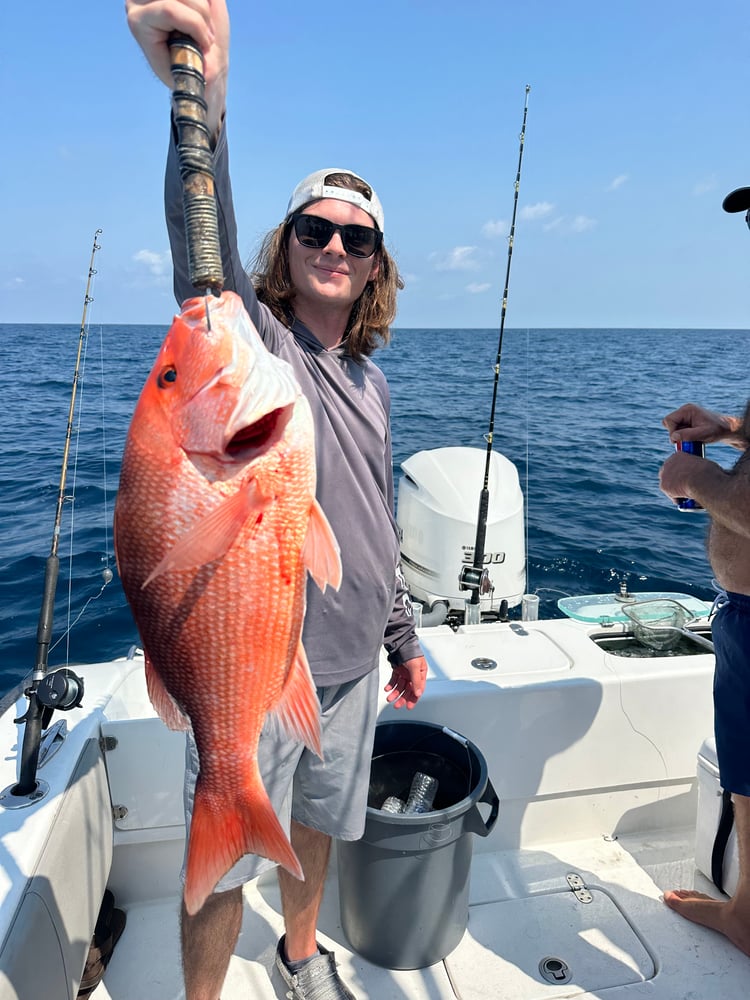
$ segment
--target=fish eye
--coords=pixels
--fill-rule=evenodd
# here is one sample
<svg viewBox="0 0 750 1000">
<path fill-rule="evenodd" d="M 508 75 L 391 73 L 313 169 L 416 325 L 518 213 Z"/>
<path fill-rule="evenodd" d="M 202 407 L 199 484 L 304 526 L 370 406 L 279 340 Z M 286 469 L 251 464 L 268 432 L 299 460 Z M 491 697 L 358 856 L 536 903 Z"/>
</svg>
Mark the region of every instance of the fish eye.
<svg viewBox="0 0 750 1000">
<path fill-rule="evenodd" d="M 159 388 L 167 388 L 168 384 L 174 383 L 177 378 L 177 373 L 175 367 L 168 367 L 159 374 L 157 381 Z"/>
</svg>

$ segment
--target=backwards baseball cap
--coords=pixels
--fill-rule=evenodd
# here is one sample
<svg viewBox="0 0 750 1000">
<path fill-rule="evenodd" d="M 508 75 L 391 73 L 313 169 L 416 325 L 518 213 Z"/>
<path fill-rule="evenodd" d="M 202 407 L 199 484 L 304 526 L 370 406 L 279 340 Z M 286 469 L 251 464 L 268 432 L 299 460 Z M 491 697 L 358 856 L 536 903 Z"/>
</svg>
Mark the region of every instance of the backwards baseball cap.
<svg viewBox="0 0 750 1000">
<path fill-rule="evenodd" d="M 750 187 L 741 187 L 730 192 L 724 199 L 722 203 L 722 207 L 726 212 L 733 213 L 750 210 Z"/>
<path fill-rule="evenodd" d="M 380 231 L 384 232 L 384 215 L 380 201 L 369 183 L 350 170 L 330 168 L 317 171 L 304 178 L 294 189 L 287 208 L 287 218 L 308 203 L 322 199 L 329 198 L 345 201 L 362 209 L 373 218 Z M 360 181 L 370 189 L 372 195 L 369 199 L 357 191 L 325 183 L 327 177 L 333 174 L 346 174 Z"/>
</svg>

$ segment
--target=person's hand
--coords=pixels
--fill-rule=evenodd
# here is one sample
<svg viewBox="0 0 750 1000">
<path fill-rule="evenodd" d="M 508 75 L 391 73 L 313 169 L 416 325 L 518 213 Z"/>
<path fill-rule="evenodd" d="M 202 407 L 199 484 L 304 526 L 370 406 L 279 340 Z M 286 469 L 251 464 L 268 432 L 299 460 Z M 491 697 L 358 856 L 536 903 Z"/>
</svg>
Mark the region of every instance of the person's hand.
<svg viewBox="0 0 750 1000">
<path fill-rule="evenodd" d="M 428 667 L 426 659 L 422 656 L 405 661 L 402 665 L 394 666 L 390 682 L 383 689 L 388 692 L 387 701 L 396 709 L 404 707 L 412 710 L 424 692 Z"/>
<path fill-rule="evenodd" d="M 699 471 L 706 463 L 706 459 L 684 452 L 676 452 L 665 461 L 659 472 L 659 485 L 661 490 L 674 501 L 688 497 L 694 497 L 694 488 L 692 484 Z"/>
<path fill-rule="evenodd" d="M 167 41 L 172 31 L 178 31 L 188 35 L 197 43 L 203 53 L 209 130 L 213 135 L 218 128 L 224 111 L 229 60 L 229 17 L 225 0 L 126 0 L 126 14 L 129 27 L 155 73 L 171 89 L 173 85 L 170 56 Z"/>
<path fill-rule="evenodd" d="M 663 424 L 668 431 L 672 442 L 695 441 L 710 443 L 726 440 L 732 437 L 738 428 L 736 418 L 729 417 L 688 402 L 663 418 Z"/>
</svg>

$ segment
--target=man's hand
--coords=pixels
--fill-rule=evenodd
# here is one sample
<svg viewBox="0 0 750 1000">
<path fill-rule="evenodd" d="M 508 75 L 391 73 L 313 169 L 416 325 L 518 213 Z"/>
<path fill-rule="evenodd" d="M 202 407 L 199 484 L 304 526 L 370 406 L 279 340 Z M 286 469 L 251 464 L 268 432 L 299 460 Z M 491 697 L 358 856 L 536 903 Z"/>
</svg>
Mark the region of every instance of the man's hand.
<svg viewBox="0 0 750 1000">
<path fill-rule="evenodd" d="M 692 497 L 696 500 L 693 483 L 707 461 L 703 458 L 684 452 L 676 452 L 665 461 L 659 472 L 659 484 L 662 491 L 674 501 L 687 497 Z"/>
<path fill-rule="evenodd" d="M 391 679 L 384 689 L 388 694 L 387 701 L 396 709 L 404 707 L 412 710 L 424 692 L 428 667 L 426 660 L 423 656 L 407 660 L 402 664 L 394 666 Z"/>
<path fill-rule="evenodd" d="M 126 0 L 126 14 L 129 27 L 157 76 L 171 89 L 173 85 L 170 56 L 167 41 L 173 30 L 189 35 L 197 44 L 203 53 L 209 130 L 214 136 L 219 128 L 225 105 L 229 57 L 229 17 L 225 0 Z"/>
<path fill-rule="evenodd" d="M 740 429 L 741 422 L 738 418 L 720 414 L 703 408 L 688 402 L 663 418 L 663 424 L 669 432 L 671 442 L 690 441 L 698 441 L 706 443 L 725 442 L 729 444 L 736 443 L 732 440 Z"/>
</svg>

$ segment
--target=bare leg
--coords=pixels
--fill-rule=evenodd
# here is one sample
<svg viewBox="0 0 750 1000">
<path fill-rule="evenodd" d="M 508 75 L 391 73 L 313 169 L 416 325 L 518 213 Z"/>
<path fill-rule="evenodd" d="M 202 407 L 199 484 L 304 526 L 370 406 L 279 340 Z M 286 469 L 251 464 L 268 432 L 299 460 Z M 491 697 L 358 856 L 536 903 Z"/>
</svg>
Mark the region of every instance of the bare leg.
<svg viewBox="0 0 750 1000">
<path fill-rule="evenodd" d="M 229 962 L 238 938 L 242 921 L 242 887 L 210 895 L 201 909 L 193 916 L 188 915 L 183 904 L 181 918 L 182 957 L 186 1000 L 218 1000 L 226 974 Z"/>
<path fill-rule="evenodd" d="M 687 919 L 720 932 L 745 954 L 750 955 L 750 798 L 734 794 L 733 801 L 739 863 L 739 878 L 735 893 L 729 901 L 716 900 L 700 892 L 688 890 L 665 891 L 664 900 L 668 906 Z"/>
<path fill-rule="evenodd" d="M 331 837 L 292 821 L 291 826 L 291 842 L 300 861 L 305 875 L 305 882 L 299 881 L 279 866 L 278 874 L 286 933 L 286 958 L 291 961 L 297 961 L 317 953 L 316 930 L 330 854 Z"/>
</svg>

